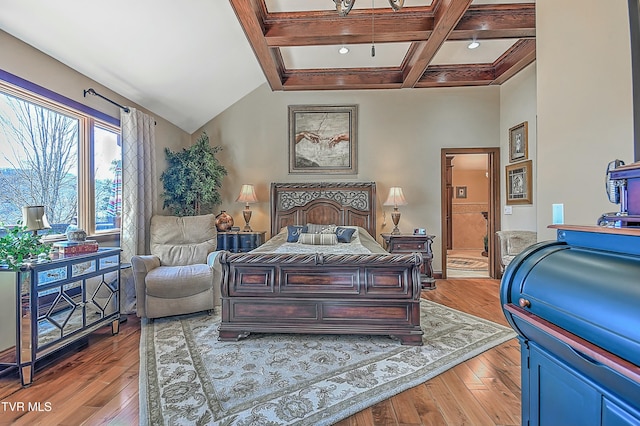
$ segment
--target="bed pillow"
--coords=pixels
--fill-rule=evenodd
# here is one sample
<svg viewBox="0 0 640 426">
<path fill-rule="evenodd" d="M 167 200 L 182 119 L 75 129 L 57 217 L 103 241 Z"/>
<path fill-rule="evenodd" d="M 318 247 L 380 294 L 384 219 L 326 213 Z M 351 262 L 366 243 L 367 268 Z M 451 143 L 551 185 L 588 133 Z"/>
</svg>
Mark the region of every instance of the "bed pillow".
<svg viewBox="0 0 640 426">
<path fill-rule="evenodd" d="M 318 234 L 327 233 L 331 234 L 336 232 L 335 231 L 336 225 L 334 224 L 329 225 L 321 224 L 315 224 L 309 223 L 305 226 L 307 227 L 307 232 L 311 234 Z"/>
<path fill-rule="evenodd" d="M 337 234 L 321 234 L 303 233 L 299 235 L 298 242 L 302 244 L 321 245 L 334 245 L 338 244 Z"/>
<path fill-rule="evenodd" d="M 305 233 L 307 232 L 307 228 L 306 226 L 296 225 L 290 225 L 288 226 L 287 227 L 287 242 L 298 242 L 298 241 L 300 234 Z"/>
<path fill-rule="evenodd" d="M 354 233 L 356 232 L 356 229 L 354 228 L 336 227 L 335 233 L 337 237 L 338 242 L 341 243 L 350 243 Z"/>
</svg>

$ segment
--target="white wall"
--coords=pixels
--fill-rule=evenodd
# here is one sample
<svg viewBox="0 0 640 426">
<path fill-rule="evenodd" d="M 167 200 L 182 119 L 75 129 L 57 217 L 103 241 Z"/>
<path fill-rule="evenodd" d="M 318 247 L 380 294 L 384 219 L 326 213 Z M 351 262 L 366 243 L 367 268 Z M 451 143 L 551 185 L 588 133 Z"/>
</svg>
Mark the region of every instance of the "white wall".
<svg viewBox="0 0 640 426">
<path fill-rule="evenodd" d="M 393 226 L 390 218 L 391 208 L 381 206 L 391 186 L 401 186 L 409 204 L 400 208 L 401 214 L 400 231 L 410 232 L 420 226 L 436 236 L 433 246 L 435 270 L 441 270 L 440 183 L 440 152 L 442 147 L 494 147 L 500 145 L 499 87 L 456 88 L 419 90 L 289 92 L 271 92 L 267 85 L 263 85 L 205 125 L 192 136 L 195 140 L 205 129 L 213 144 L 224 147 L 219 157 L 229 171 L 222 188 L 223 203 L 221 207 L 234 217 L 236 223 L 242 222 L 242 204 L 234 202 L 243 183 L 254 183 L 260 203 L 252 205 L 253 215 L 251 222 L 253 229 L 269 231 L 269 187 L 271 182 L 338 181 L 377 181 L 378 201 L 377 221 L 380 232 L 390 232 Z M 357 104 L 359 117 L 358 142 L 358 175 L 310 175 L 288 174 L 288 106 L 302 104 Z M 382 226 L 384 219 L 386 213 L 386 226 Z"/>
<path fill-rule="evenodd" d="M 619 209 L 608 202 L 604 189 L 604 171 L 609 161 L 618 158 L 628 163 L 633 161 L 633 133 L 630 44 L 627 2 L 622 0 L 614 1 L 586 0 L 578 2 L 570 0 L 538 0 L 536 4 L 537 64 L 537 102 L 538 124 L 537 159 L 537 226 L 539 239 L 555 239 L 555 232 L 546 228 L 551 222 L 553 203 L 564 203 L 565 224 L 594 225 L 601 214 Z"/>
<path fill-rule="evenodd" d="M 116 118 L 120 118 L 120 109 L 113 105 L 95 96 L 84 97 L 84 89 L 93 88 L 99 93 L 120 104 L 139 109 L 153 116 L 154 114 L 83 75 L 47 55 L 6 33 L 0 30 L 0 68 L 17 76 Z M 166 167 L 164 148 L 168 147 L 174 150 L 185 147 L 191 143 L 190 135 L 162 118 L 156 116 L 156 155 L 158 167 L 158 176 Z M 158 212 L 162 206 L 162 199 L 159 198 L 157 204 Z M 162 192 L 162 185 L 158 179 L 159 194 Z"/>
<path fill-rule="evenodd" d="M 538 200 L 536 177 L 538 173 L 537 160 L 536 85 L 536 63 L 534 62 L 522 71 L 501 86 L 500 97 L 500 138 L 501 156 L 500 160 L 501 166 L 501 207 L 502 211 L 501 230 L 530 230 L 535 231 L 537 226 L 536 207 Z M 527 122 L 528 132 L 528 159 L 532 160 L 533 184 L 533 204 L 523 205 L 512 205 L 512 215 L 504 215 L 504 207 L 506 203 L 506 182 L 505 166 L 509 164 L 509 129 L 525 121 Z"/>
</svg>

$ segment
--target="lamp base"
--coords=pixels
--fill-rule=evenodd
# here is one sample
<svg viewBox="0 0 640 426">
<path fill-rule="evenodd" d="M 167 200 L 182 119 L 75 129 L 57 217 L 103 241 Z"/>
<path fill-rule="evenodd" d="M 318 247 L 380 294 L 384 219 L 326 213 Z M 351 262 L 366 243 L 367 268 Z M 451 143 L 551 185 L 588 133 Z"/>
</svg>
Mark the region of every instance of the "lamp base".
<svg viewBox="0 0 640 426">
<path fill-rule="evenodd" d="M 245 222 L 245 226 L 243 230 L 243 232 L 253 232 L 249 224 L 252 215 L 252 211 L 250 210 L 248 206 L 243 211 L 243 215 Z"/>
<path fill-rule="evenodd" d="M 392 220 L 394 224 L 394 228 L 391 233 L 392 235 L 396 235 L 401 233 L 398 227 L 398 224 L 400 220 L 401 214 L 398 210 L 397 207 L 394 207 L 394 210 L 391 215 L 392 216 Z"/>
</svg>

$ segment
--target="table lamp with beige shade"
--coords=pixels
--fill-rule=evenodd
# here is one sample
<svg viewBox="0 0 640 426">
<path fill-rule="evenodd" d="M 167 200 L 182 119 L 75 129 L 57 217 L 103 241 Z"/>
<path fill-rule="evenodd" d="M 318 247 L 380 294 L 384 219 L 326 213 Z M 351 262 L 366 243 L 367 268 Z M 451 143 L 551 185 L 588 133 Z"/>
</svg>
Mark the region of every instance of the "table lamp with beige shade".
<svg viewBox="0 0 640 426">
<path fill-rule="evenodd" d="M 408 205 L 405 198 L 401 187 L 391 187 L 386 201 L 384 202 L 384 206 L 394 206 L 394 209 L 392 213 L 392 220 L 394 224 L 394 228 L 391 234 L 396 235 L 401 233 L 398 227 L 398 224 L 400 220 L 401 214 L 398 209 L 398 206 L 403 205 Z"/>
<path fill-rule="evenodd" d="M 242 232 L 253 232 L 249 224 L 252 215 L 252 211 L 250 209 L 249 204 L 258 202 L 255 192 L 254 185 L 250 184 L 243 184 L 239 195 L 236 201 L 245 203 L 245 208 L 243 211 L 243 216 L 245 220 L 245 226 Z"/>
</svg>

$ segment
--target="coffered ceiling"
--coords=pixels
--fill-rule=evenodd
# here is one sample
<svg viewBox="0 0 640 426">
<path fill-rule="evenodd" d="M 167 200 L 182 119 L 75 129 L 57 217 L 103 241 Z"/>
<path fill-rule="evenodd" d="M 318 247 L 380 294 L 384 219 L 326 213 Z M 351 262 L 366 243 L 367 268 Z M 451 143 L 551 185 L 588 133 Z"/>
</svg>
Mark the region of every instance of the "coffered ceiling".
<svg viewBox="0 0 640 426">
<path fill-rule="evenodd" d="M 402 10 L 394 11 L 387 0 L 355 0 L 355 6 L 346 17 L 339 16 L 334 0 L 229 0 L 272 90 L 380 89 L 499 85 L 535 60 L 535 2 L 488 0 L 405 0 Z M 481 46 L 472 50 L 467 47 L 475 39 Z M 348 47 L 348 54 L 339 54 L 340 47 Z"/>
</svg>

